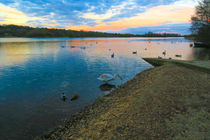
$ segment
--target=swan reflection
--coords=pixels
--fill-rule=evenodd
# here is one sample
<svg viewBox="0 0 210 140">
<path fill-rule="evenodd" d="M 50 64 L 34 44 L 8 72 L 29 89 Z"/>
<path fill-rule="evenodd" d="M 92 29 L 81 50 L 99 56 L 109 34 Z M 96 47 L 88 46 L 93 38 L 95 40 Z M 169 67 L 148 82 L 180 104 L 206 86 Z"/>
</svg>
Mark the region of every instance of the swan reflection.
<svg viewBox="0 0 210 140">
<path fill-rule="evenodd" d="M 106 83 L 99 86 L 99 87 L 101 91 L 110 91 L 115 88 L 116 88 L 116 86 L 111 84 Z"/>
</svg>

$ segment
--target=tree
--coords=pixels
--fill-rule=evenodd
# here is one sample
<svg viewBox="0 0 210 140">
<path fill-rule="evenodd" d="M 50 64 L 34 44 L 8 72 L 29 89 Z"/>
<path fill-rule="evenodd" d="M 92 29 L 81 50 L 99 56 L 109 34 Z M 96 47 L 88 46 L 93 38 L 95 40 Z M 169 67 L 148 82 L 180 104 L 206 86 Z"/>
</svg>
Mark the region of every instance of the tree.
<svg viewBox="0 0 210 140">
<path fill-rule="evenodd" d="M 198 6 L 196 6 L 196 10 L 195 15 L 191 17 L 192 23 L 191 30 L 193 35 L 194 33 L 195 37 L 195 40 L 210 45 L 210 0 L 201 0 L 198 4 Z"/>
</svg>

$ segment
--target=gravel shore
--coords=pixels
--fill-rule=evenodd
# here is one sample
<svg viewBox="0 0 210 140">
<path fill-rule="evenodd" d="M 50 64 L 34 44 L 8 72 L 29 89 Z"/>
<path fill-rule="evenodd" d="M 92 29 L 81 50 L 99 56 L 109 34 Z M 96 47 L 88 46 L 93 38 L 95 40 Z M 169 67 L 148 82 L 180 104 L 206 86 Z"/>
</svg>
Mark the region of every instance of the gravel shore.
<svg viewBox="0 0 210 140">
<path fill-rule="evenodd" d="M 210 74 L 207 70 L 203 71 L 199 69 L 195 69 L 172 63 L 168 63 L 161 66 L 150 69 L 138 74 L 131 80 L 117 88 L 110 94 L 96 99 L 93 105 L 88 106 L 81 112 L 73 116 L 71 116 L 64 126 L 60 126 L 53 130 L 44 134 L 36 139 L 59 140 L 87 139 L 100 140 L 106 139 L 115 140 L 124 140 L 133 139 L 131 140 L 158 139 L 162 140 L 165 139 L 195 139 L 197 140 L 210 139 L 210 112 L 209 108 L 210 104 Z"/>
</svg>

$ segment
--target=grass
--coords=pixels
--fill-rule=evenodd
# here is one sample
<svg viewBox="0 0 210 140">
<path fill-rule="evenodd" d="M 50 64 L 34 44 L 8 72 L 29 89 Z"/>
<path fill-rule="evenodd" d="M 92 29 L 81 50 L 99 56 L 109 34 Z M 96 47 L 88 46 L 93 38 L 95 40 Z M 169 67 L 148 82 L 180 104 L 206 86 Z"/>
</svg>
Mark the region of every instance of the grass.
<svg viewBox="0 0 210 140">
<path fill-rule="evenodd" d="M 144 60 L 155 66 L 161 66 L 166 64 L 170 64 L 171 63 L 183 66 L 194 69 L 201 70 L 207 72 L 209 72 L 210 70 L 210 60 L 202 61 L 195 60 L 193 61 L 177 60 L 162 59 L 154 58 L 144 58 Z"/>
</svg>

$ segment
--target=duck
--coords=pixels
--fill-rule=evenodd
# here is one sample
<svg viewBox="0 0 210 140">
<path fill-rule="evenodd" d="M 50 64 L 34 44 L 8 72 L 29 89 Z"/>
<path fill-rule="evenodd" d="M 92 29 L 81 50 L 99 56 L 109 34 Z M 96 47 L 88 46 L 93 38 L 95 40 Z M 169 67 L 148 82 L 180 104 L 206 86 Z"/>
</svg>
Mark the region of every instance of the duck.
<svg viewBox="0 0 210 140">
<path fill-rule="evenodd" d="M 78 94 L 76 94 L 72 96 L 70 100 L 72 101 L 78 99 L 80 95 Z"/>
<path fill-rule="evenodd" d="M 175 57 L 182 57 L 182 55 L 180 55 L 176 54 Z"/>
<path fill-rule="evenodd" d="M 67 98 L 66 96 L 65 93 L 62 93 L 61 96 L 61 98 L 64 102 Z"/>
<path fill-rule="evenodd" d="M 165 57 L 166 54 L 166 51 L 165 49 L 162 53 Z"/>
<path fill-rule="evenodd" d="M 137 51 L 136 51 L 134 52 L 133 53 L 133 54 L 137 54 Z"/>
<path fill-rule="evenodd" d="M 191 42 L 190 47 L 193 47 L 193 44 Z"/>
<path fill-rule="evenodd" d="M 111 56 L 111 58 L 114 58 L 114 52 Z"/>
<path fill-rule="evenodd" d="M 69 46 L 72 48 L 76 48 L 76 46 Z"/>
</svg>

